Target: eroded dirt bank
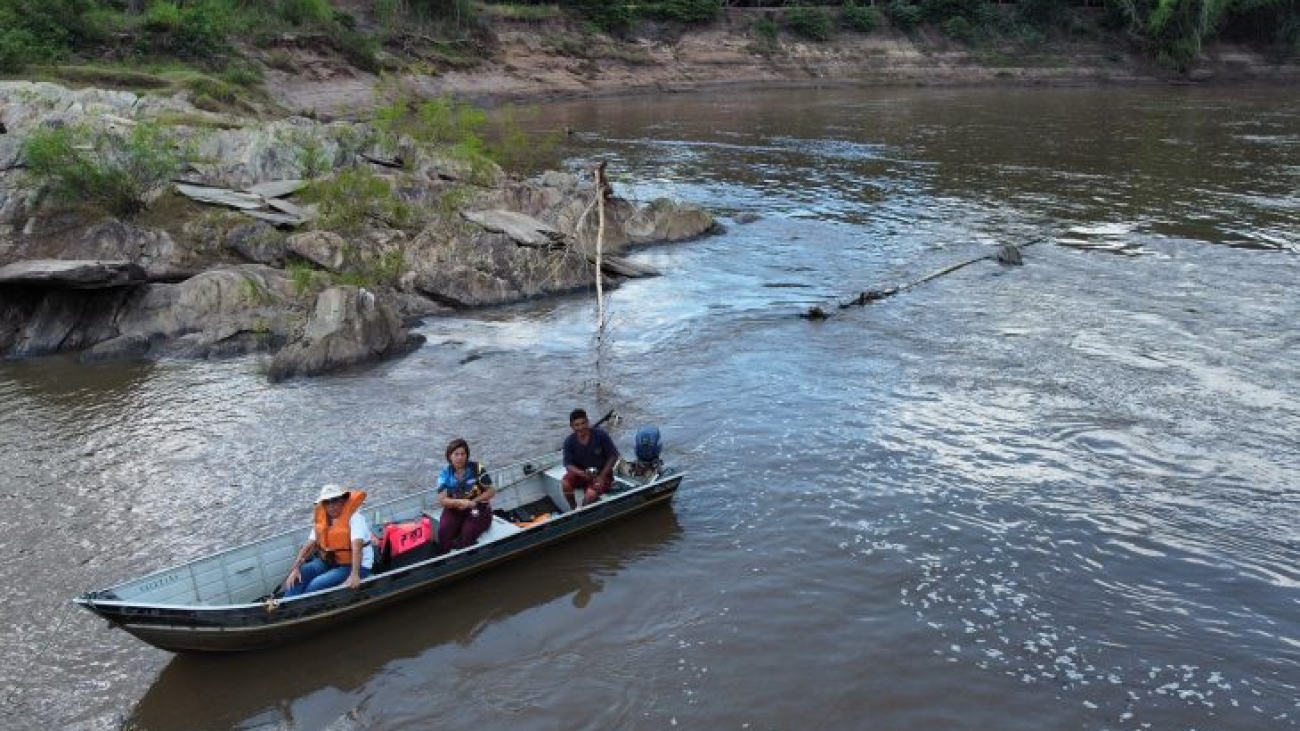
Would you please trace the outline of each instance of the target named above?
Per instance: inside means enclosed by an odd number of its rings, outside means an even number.
[[[1206,48],[1195,70],[1184,76],[1153,64],[1141,51],[1113,39],[1055,43],[1036,49],[973,50],[930,30],[904,34],[883,29],[866,35],[843,32],[830,42],[812,43],[782,36],[774,47],[759,43],[747,32],[750,18],[734,13],[708,29],[679,33],[651,28],[636,40],[622,41],[585,34],[567,22],[496,22],[490,59],[475,66],[400,77],[402,82],[427,95],[447,94],[483,101],[537,101],[564,97],[695,91],[721,86],[834,85],[1135,84],[1257,82],[1293,84],[1300,80],[1300,65],[1275,61],[1249,49],[1224,44]],[[273,97],[292,111],[328,118],[362,116],[375,104],[378,78],[303,50],[299,74],[271,71],[266,82]]]

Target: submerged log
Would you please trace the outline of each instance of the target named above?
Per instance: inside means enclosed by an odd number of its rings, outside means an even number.
[[[854,306],[863,306],[911,289],[927,282],[952,273],[977,262],[991,260],[1007,266],[1019,266],[1023,264],[1022,250],[1045,240],[1040,238],[1020,245],[1009,243],[1002,244],[995,253],[978,257],[949,266],[909,283],[892,287],[864,290],[849,300],[839,303],[839,310]],[[830,317],[820,306],[815,306],[799,316],[805,319],[816,320]]]

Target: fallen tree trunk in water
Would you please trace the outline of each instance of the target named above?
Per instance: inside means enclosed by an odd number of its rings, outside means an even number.
[[[864,290],[850,300],[838,304],[839,310],[854,306],[864,306],[873,302],[887,298],[981,261],[992,260],[1007,266],[1019,266],[1023,264],[1022,249],[1039,243],[1045,239],[1037,239],[1022,245],[1003,244],[996,252],[952,265],[907,284],[881,289]],[[831,316],[822,306],[815,305],[799,316],[805,319],[814,320],[826,320]]]

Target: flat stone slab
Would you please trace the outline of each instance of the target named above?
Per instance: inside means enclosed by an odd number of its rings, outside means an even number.
[[[39,259],[15,262],[0,268],[0,286],[37,286],[60,289],[94,289],[127,286],[146,282],[146,274],[143,268],[129,261],[75,260]]]
[[[258,194],[233,191],[228,189],[198,186],[190,184],[178,183],[174,185],[179,192],[197,201],[225,206],[238,209],[257,209],[266,207],[266,201],[264,196]]]
[[[278,198],[290,195],[299,191],[307,186],[307,181],[295,179],[290,180],[270,181],[257,184],[246,188],[246,192],[270,198]]]
[[[462,211],[461,215],[467,220],[477,224],[489,231],[505,234],[519,245],[540,248],[561,248],[566,238],[563,233],[539,220],[521,213],[503,210],[488,210],[486,211]]]

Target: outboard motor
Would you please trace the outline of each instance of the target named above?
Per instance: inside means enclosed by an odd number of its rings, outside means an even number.
[[[637,460],[628,464],[628,471],[631,476],[642,477],[653,475],[662,469],[660,432],[656,426],[641,426],[636,432],[634,438],[634,452]]]
[[[655,462],[660,459],[661,451],[660,431],[654,426],[643,426],[636,431],[634,442],[634,450],[638,461],[645,462]]]

